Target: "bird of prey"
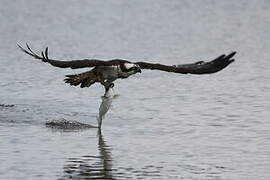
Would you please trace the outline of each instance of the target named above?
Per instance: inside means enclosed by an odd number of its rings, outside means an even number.
[[[209,74],[217,72],[223,69],[227,66],[234,61],[233,57],[237,52],[232,52],[227,55],[224,54],[219,56],[213,60],[208,62],[200,61],[193,63],[189,64],[175,65],[165,65],[156,63],[140,62],[132,62],[127,60],[119,59],[114,59],[106,61],[102,60],[94,59],[70,60],[56,60],[48,58],[48,46],[43,53],[42,51],[40,56],[38,55],[26,44],[27,49],[26,49],[19,45],[18,46],[22,51],[31,56],[42,61],[50,64],[53,66],[61,68],[69,68],[73,69],[82,68],[92,68],[91,70],[77,74],[67,75],[64,81],[72,86],[76,86],[80,85],[81,88],[88,87],[95,83],[100,83],[107,89],[115,80],[128,78],[130,76],[137,73],[142,73],[141,69],[158,70],[163,71],[184,74]]]
[[[58,60],[52,59],[48,57],[48,47],[39,55],[33,51],[26,42],[26,49],[19,45],[18,46],[23,52],[35,58],[59,68],[69,68],[73,69],[82,68],[92,68],[92,69],[78,74],[66,75],[65,82],[73,86],[80,86],[81,88],[88,87],[95,83],[100,83],[104,86],[106,95],[106,90],[110,90],[114,86],[113,82],[118,79],[124,79],[134,74],[142,72],[142,69],[154,70],[158,70],[182,74],[208,74],[215,73],[223,69],[235,60],[233,58],[236,52],[232,52],[227,55],[223,54],[212,60],[207,62],[203,61],[199,61],[194,63],[189,64],[171,65],[165,65],[157,63],[139,62],[132,62],[128,60],[120,59],[105,60],[93,59],[71,60]],[[100,111],[107,113],[106,107],[105,110],[100,109]]]

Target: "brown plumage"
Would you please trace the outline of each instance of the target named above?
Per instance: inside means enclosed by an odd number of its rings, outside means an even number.
[[[67,83],[73,86],[78,86],[79,84],[81,88],[88,87],[89,87],[96,82],[98,82],[99,81],[96,75],[95,70],[94,68],[93,70],[92,70],[85,72],[77,74],[71,75],[66,75],[66,78],[63,80]]]
[[[114,59],[106,61],[102,60],[94,59],[70,60],[69,61],[61,60],[56,60],[48,58],[48,46],[43,53],[42,51],[41,56],[40,56],[33,52],[26,43],[27,50],[18,45],[21,50],[31,56],[42,61],[50,64],[53,66],[63,68],[69,68],[73,69],[90,67],[107,66],[111,66],[120,65],[122,68],[124,63],[132,63],[138,65],[140,69],[158,70],[176,73],[185,74],[209,74],[217,72],[223,69],[233,62],[235,62],[233,58],[236,52],[232,52],[227,55],[223,54],[212,60],[207,62],[203,61],[199,61],[195,63],[188,64],[172,65],[165,65],[157,63],[139,62],[132,62],[127,60],[119,59]]]
[[[93,68],[92,70],[88,71],[78,74],[71,75],[67,75],[64,81],[69,84],[75,86],[81,85],[80,88],[89,87],[96,82],[99,82],[106,88],[117,79],[123,79],[128,77],[139,72],[141,73],[141,69],[156,70],[184,74],[209,74],[218,72],[225,68],[235,60],[233,58],[236,52],[232,52],[227,55],[223,54],[212,60],[207,62],[203,61],[199,61],[194,63],[187,64],[173,65],[166,65],[157,63],[139,62],[132,62],[127,60],[119,59],[114,59],[106,61],[102,60],[94,59],[70,60],[69,61],[61,60],[56,60],[48,58],[48,47],[39,55],[32,51],[28,44],[26,44],[27,50],[18,45],[21,50],[25,53],[33,57],[42,61],[50,64],[55,67],[76,69],[79,68]]]

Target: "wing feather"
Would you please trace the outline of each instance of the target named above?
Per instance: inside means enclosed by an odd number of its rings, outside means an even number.
[[[142,69],[159,70],[164,71],[177,73],[186,74],[190,73],[191,74],[209,74],[217,72],[223,69],[235,60],[231,58],[237,53],[233,52],[227,55],[224,54],[218,57],[213,60],[208,62],[200,61],[191,64],[173,65],[172,66],[155,63],[140,62],[136,62],[140,67]]]
[[[191,74],[208,74],[217,72],[223,69],[227,66],[234,61],[233,57],[237,52],[232,52],[227,55],[224,54],[220,56],[209,62],[199,61],[195,63],[188,64],[174,65],[165,65],[156,63],[138,62],[135,63],[142,69],[158,70],[177,73],[186,74],[190,73]],[[69,68],[73,69],[89,67],[102,66],[120,65],[126,63],[132,63],[126,60],[120,59],[114,59],[106,61],[102,60],[94,59],[70,60],[69,61],[63,60],[56,60],[48,58],[48,47],[46,47],[45,51],[41,52],[41,56],[37,55],[29,46],[30,45],[26,44],[27,49],[25,49],[19,45],[18,46],[23,52],[35,58],[48,63],[54,66],[62,68]]]
[[[27,49],[24,48],[18,44],[18,47],[25,53],[33,57],[42,61],[42,62],[46,62],[52,65],[53,66],[61,68],[69,68],[73,69],[89,67],[101,66],[105,66],[118,65],[124,63],[130,63],[129,61],[120,59],[115,59],[107,61],[95,59],[91,59],[73,60],[66,61],[64,60],[58,60],[50,59],[48,56],[48,48],[47,46],[44,52],[42,50],[41,55],[42,56],[37,55],[29,46],[30,45],[26,44]]]

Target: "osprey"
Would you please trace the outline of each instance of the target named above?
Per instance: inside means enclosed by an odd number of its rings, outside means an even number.
[[[73,69],[82,68],[93,68],[89,71],[83,72],[78,74],[66,75],[65,82],[73,86],[78,86],[79,84],[81,88],[88,87],[95,83],[101,83],[105,87],[105,91],[116,79],[124,79],[134,74],[142,72],[141,69],[158,70],[183,74],[209,74],[217,72],[223,69],[235,60],[231,58],[237,53],[233,52],[227,55],[224,54],[220,56],[209,62],[199,61],[191,64],[173,65],[172,66],[155,63],[139,62],[132,62],[127,60],[119,59],[114,59],[106,61],[102,60],[94,59],[70,60],[69,61],[61,60],[56,60],[48,58],[48,47],[46,47],[45,52],[42,51],[40,56],[33,52],[27,43],[26,45],[28,51],[19,45],[18,46],[22,51],[31,56],[42,61],[50,64],[53,66],[61,68],[69,68]]]
[[[67,75],[64,81],[69,84],[73,86],[80,86],[81,88],[88,87],[95,83],[100,83],[104,86],[105,90],[104,100],[100,107],[100,111],[98,121],[100,128],[102,119],[107,111],[108,111],[111,104],[111,91],[113,86],[114,86],[113,82],[118,79],[124,79],[134,74],[142,72],[141,69],[158,70],[175,73],[186,74],[209,74],[217,72],[223,69],[227,66],[234,61],[233,57],[237,52],[232,52],[227,55],[224,54],[219,56],[213,60],[208,62],[200,61],[193,63],[189,64],[175,65],[165,65],[156,63],[140,62],[132,62],[127,60],[119,59],[114,59],[106,61],[102,60],[94,59],[70,60],[69,61],[63,60],[56,60],[48,58],[48,47],[38,55],[34,52],[32,50],[26,42],[26,48],[24,48],[19,45],[18,46],[23,52],[35,58],[59,68],[69,68],[73,69],[82,68],[92,68],[91,70],[77,74]]]

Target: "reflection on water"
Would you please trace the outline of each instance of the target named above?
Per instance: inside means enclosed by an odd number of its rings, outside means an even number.
[[[59,179],[115,179],[112,174],[113,169],[115,171],[112,167],[112,160],[111,149],[106,143],[100,130],[99,129],[97,134],[98,140],[98,146],[99,154],[98,156],[86,155],[82,156],[78,158],[68,158],[67,163],[64,167],[64,173],[65,175],[61,178]]]
[[[114,167],[113,162],[114,159],[112,155],[112,148],[108,145],[103,136],[101,130],[97,130],[97,137],[98,141],[97,146],[99,153],[98,155],[84,155],[80,157],[72,157],[68,158],[63,168],[65,174],[59,180],[70,179],[111,179],[109,180],[116,179],[128,179],[133,178],[140,179],[146,177],[150,177],[153,179],[159,179],[161,175],[161,171],[163,168],[162,166],[157,167],[153,165],[146,165],[139,169],[127,166],[123,167]]]

